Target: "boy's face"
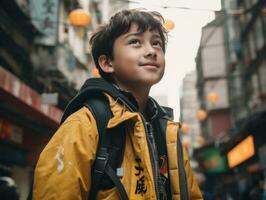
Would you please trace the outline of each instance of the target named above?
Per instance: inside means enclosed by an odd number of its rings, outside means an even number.
[[[164,53],[162,47],[162,40],[157,30],[150,31],[148,30],[142,33],[138,32],[138,27],[136,24],[132,24],[128,32],[120,36],[115,40],[113,48],[113,59],[111,60],[111,64],[113,68],[113,76],[117,83],[121,86],[125,86],[125,89],[137,89],[138,86],[145,87],[150,87],[160,81],[164,73],[165,63],[165,58]]]

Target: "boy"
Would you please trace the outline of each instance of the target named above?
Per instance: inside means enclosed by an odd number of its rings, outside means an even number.
[[[159,13],[136,10],[125,10],[118,13],[111,18],[108,24],[102,27],[93,34],[90,41],[94,61],[103,79],[96,80],[96,85],[107,84],[123,96],[115,99],[104,90],[104,95],[107,99],[112,115],[107,126],[109,130],[122,124],[126,126],[114,136],[121,137],[125,134],[124,152],[121,167],[120,179],[128,199],[181,199],[180,193],[176,146],[177,142],[177,132],[179,124],[172,121],[163,108],[158,105],[149,95],[150,88],[160,80],[164,74],[165,58],[166,32],[162,26],[163,19]],[[63,117],[64,122],[43,151],[38,162],[35,173],[33,199],[93,199],[92,195],[94,184],[92,180],[94,163],[98,147],[99,137],[95,117],[86,107],[82,107],[67,117]],[[202,199],[198,186],[193,176],[188,159],[187,154],[183,154],[188,183],[187,188],[191,199]],[[108,187],[97,191],[97,199],[119,199],[119,192],[117,187]],[[167,119],[167,127],[164,133],[160,133],[159,119]],[[91,86],[88,80],[81,90],[80,94]],[[93,92],[85,98],[92,98]]]

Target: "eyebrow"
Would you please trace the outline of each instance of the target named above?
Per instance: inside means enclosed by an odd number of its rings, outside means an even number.
[[[131,36],[138,36],[144,33],[142,32],[134,32],[132,33],[128,33],[124,35],[124,37],[125,39]]]
[[[131,36],[139,36],[143,34],[145,32],[132,32],[134,33],[129,33],[125,34],[124,39],[125,39]],[[154,33],[152,36],[152,38],[157,38],[162,39],[160,35],[158,33]]]
[[[161,36],[159,34],[155,34],[151,37],[154,38],[158,38],[162,40]]]

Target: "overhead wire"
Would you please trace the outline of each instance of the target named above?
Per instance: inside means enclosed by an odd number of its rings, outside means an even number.
[[[154,4],[153,6],[160,7],[164,9],[176,9],[189,11],[193,11],[210,12],[217,12],[226,14],[231,15],[246,14],[244,13],[250,12],[253,8],[252,6],[251,8],[244,10],[239,9],[231,10],[218,10],[212,9],[198,8],[194,8],[182,6],[163,5],[157,4],[159,5]],[[141,4],[141,2],[140,1],[130,0],[118,0],[118,1],[126,3]],[[66,22],[52,21],[50,22],[57,23],[63,23],[65,25],[71,25]],[[42,21],[41,20],[41,19],[36,18],[32,20]]]
[[[254,5],[247,9],[243,10],[244,9],[232,10],[221,10],[207,9],[197,8],[193,8],[182,6],[162,5],[153,5],[160,7],[164,9],[177,9],[189,11],[193,11],[210,12],[218,12],[222,14],[222,15],[219,22],[218,20],[216,27],[219,27],[219,25],[224,23],[230,16],[236,16],[240,15],[245,14],[252,11],[256,5]],[[201,49],[204,48],[212,48],[217,46],[221,46],[225,44],[225,43],[218,44],[214,44],[206,45],[209,39],[214,34],[217,29],[218,28],[214,28],[208,36],[206,40],[207,41],[202,42],[202,43],[199,48]],[[64,21],[52,20],[49,22],[55,25],[60,24],[61,24],[68,27],[73,26],[67,22]],[[140,1],[130,0],[125,0],[127,1],[121,0],[117,0],[126,3],[130,3],[141,4],[141,2]],[[31,18],[32,21],[35,21],[44,22],[44,19],[38,18]]]
[[[219,9],[221,10],[215,9],[197,8],[188,7],[184,6],[166,5],[156,4],[152,4],[152,6],[149,2],[149,6],[160,7],[158,8],[169,9],[176,9],[189,11],[193,11],[210,12],[217,12],[232,15],[236,15],[245,14],[253,10],[254,6],[253,6],[249,8],[244,10],[242,9],[229,9],[231,10],[225,9]],[[141,1],[129,0],[123,1],[125,0],[119,0],[117,1],[123,2],[137,4],[142,4],[142,2]],[[145,5],[145,2],[144,3]]]

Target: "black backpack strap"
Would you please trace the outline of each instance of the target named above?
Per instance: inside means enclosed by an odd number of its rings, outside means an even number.
[[[178,133],[177,140],[177,149],[178,165],[179,171],[178,169],[179,175],[179,180],[180,188],[181,200],[188,200],[190,199],[189,196],[187,180],[187,175],[185,169],[183,157],[183,151],[182,144],[180,140],[179,134]]]
[[[85,101],[90,98],[96,93],[96,94],[105,92],[111,96],[116,99],[120,99],[128,105],[131,109],[136,111],[137,109],[137,103],[135,99],[133,96],[128,94],[126,95],[118,89],[113,85],[101,78],[89,78],[84,84],[78,93],[69,103],[66,107],[64,111],[63,115],[61,119],[61,124],[64,122],[67,117],[78,110]]]
[[[187,180],[187,175],[185,169],[183,157],[183,153],[182,144],[179,137],[179,135],[177,132],[177,152],[178,168],[179,178],[180,192],[180,196],[181,200],[189,200],[189,196]],[[167,122],[168,120],[160,117],[159,122],[161,130],[165,133],[163,134],[166,138],[166,134]]]
[[[127,194],[119,178],[116,174],[115,170],[111,167],[110,162],[110,151],[109,153],[108,148],[111,144],[113,140],[109,137],[112,137],[112,134],[107,133],[107,126],[108,122],[112,115],[107,99],[101,94],[90,99],[85,102],[85,106],[90,109],[95,118],[98,129],[99,137],[99,142],[96,157],[92,171],[92,179],[91,190],[89,196],[89,200],[96,200],[98,190],[100,189],[100,185],[103,180],[103,178],[107,176],[113,183],[117,187],[121,200],[128,200]],[[123,136],[121,140],[124,143]],[[123,156],[122,154],[119,156]]]

